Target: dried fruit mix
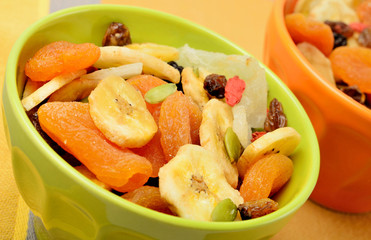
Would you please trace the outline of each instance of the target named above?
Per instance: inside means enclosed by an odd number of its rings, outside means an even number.
[[[285,18],[287,28],[293,40],[306,58],[323,78],[356,101],[370,108],[369,100],[371,92],[371,81],[369,77],[371,72],[371,0],[355,1],[329,1],[299,0],[296,5],[293,13],[287,14]],[[332,37],[324,30],[326,27],[331,30]],[[325,55],[322,56],[316,52],[313,48],[321,51]],[[305,43],[311,47],[302,47],[300,43]],[[331,46],[331,49],[327,48],[324,51],[324,46]]]
[[[49,144],[78,171],[99,186],[141,206],[157,211],[186,218],[208,221],[234,221],[240,216],[247,219],[265,215],[278,209],[278,203],[269,198],[288,182],[293,170],[290,155],[300,143],[300,135],[293,129],[286,126],[286,119],[282,105],[276,98],[272,100],[267,111],[267,89],[264,71],[255,59],[247,56],[228,55],[194,49],[187,46],[178,49],[168,46],[151,43],[131,43],[130,31],[125,25],[115,22],[108,27],[101,48],[91,43],[77,44],[65,42],[54,42],[43,47],[28,61],[26,68],[27,82],[22,101],[23,105],[34,125]],[[260,128],[259,133],[252,134],[252,128]],[[64,58],[69,62],[58,61]],[[258,187],[263,183],[265,188]]]

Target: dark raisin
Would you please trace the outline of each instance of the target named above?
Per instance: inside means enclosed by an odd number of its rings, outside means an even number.
[[[264,125],[264,130],[268,132],[270,132],[283,127],[287,126],[287,119],[284,113],[282,105],[275,97],[270,103],[269,109]]]
[[[225,90],[225,88],[227,81],[226,77],[222,75],[215,74],[211,74],[207,76],[204,81],[204,88],[208,93],[208,94],[212,96],[220,99],[224,98]]]
[[[337,32],[333,32],[334,40],[334,44],[333,49],[334,49],[341,46],[346,46],[347,44],[347,39],[344,35],[336,33]]]
[[[246,220],[255,218],[263,216],[275,211],[278,209],[278,203],[271,199],[267,198],[263,198],[263,199],[253,201],[249,201],[239,205],[238,207],[242,220]]]
[[[168,62],[168,64],[178,70],[180,74],[181,74],[184,68],[183,67],[178,65],[175,61],[172,61]],[[176,84],[177,88],[177,90],[183,92],[183,88],[181,79],[180,79],[179,83]]]
[[[349,86],[337,85],[340,90],[352,98],[356,101],[362,104],[365,104],[366,98],[365,94],[361,92],[359,88],[355,85]]]
[[[124,24],[116,22],[112,22],[107,29],[102,42],[102,46],[123,46],[132,43],[129,30]]]
[[[184,68],[183,67],[178,65],[175,61],[172,61],[168,62],[168,64],[178,70],[180,74],[181,74]]]
[[[369,48],[371,48],[371,28],[365,28],[360,34],[358,38],[358,42],[361,46]]]
[[[339,21],[331,21],[327,20],[326,22],[325,20],[325,24],[329,25],[333,33],[334,32],[340,34],[348,38],[352,36],[354,32],[353,30],[350,26],[343,22]]]

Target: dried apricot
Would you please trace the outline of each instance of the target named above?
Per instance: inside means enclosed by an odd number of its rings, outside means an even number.
[[[371,49],[362,47],[339,47],[334,50],[331,54],[329,58],[331,62],[332,68],[335,78],[342,80],[349,85],[357,85],[362,92],[371,93],[371,83],[370,79],[371,73]]]
[[[145,184],[152,172],[152,167],[150,162],[145,158],[138,155],[127,149],[123,149],[112,143],[103,135],[95,125],[89,114],[89,104],[78,102],[51,102],[43,105],[39,108],[38,113],[40,124],[43,130],[58,144],[65,150],[73,155],[87,167],[90,171],[96,175],[97,179],[110,186],[114,189],[121,192],[125,192],[133,190]]]
[[[285,20],[287,29],[290,35],[295,43],[296,44],[303,42],[307,42],[317,47],[324,55],[329,56],[333,48],[334,44],[334,39],[332,31],[330,27],[326,24],[322,22],[314,20],[310,18],[305,17],[302,13],[294,13],[286,15]]]
[[[371,0],[365,0],[361,2],[356,9],[357,14],[361,22],[369,26],[371,26]]]
[[[99,47],[91,43],[76,44],[65,41],[57,41],[47,45],[38,50],[32,58],[27,61],[25,68],[25,74],[34,81],[47,81],[61,74],[75,71],[87,68],[96,62],[100,55],[100,51]]]
[[[278,191],[290,178],[292,174],[293,170],[293,164],[290,158],[284,155],[280,154],[273,154],[262,158],[249,168],[244,177],[240,190],[241,195],[246,202],[266,198],[272,195]]]
[[[123,198],[137,204],[150,209],[160,212],[168,214],[173,215],[173,214],[169,208],[169,206],[167,202],[161,197],[160,192],[158,187],[148,186],[143,186],[139,188],[125,194],[121,196]]]
[[[161,106],[159,122],[159,127],[161,134],[161,144],[167,161],[168,161],[175,156],[179,148],[184,145],[190,143],[199,143],[199,136],[198,134],[202,116],[201,112],[197,105],[189,98],[182,93],[178,91],[165,99]]]

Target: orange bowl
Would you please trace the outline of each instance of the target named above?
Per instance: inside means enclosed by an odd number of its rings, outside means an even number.
[[[353,213],[371,212],[371,110],[355,101],[337,89],[329,85],[323,78],[319,76],[300,52],[291,38],[285,26],[284,15],[293,12],[296,0],[275,0],[267,26],[265,39],[264,62],[271,69],[288,85],[307,111],[316,132],[320,147],[321,164],[318,182],[310,198],[316,202],[328,208],[339,211]]]

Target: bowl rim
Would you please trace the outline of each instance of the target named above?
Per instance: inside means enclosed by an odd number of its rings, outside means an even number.
[[[241,48],[220,35],[198,24],[186,19],[171,14],[156,10],[141,7],[133,6],[110,4],[90,4],[64,9],[50,14],[40,19],[27,28],[17,40],[13,46],[9,56],[6,71],[6,77],[4,91],[8,91],[10,108],[13,109],[22,130],[31,139],[37,143],[40,151],[48,159],[53,160],[48,163],[62,169],[66,177],[70,178],[103,201],[111,203],[119,207],[153,220],[163,222],[167,224],[199,230],[233,231],[242,229],[255,228],[259,226],[263,226],[281,219],[285,218],[293,213],[303,205],[313,190],[317,180],[319,171],[319,147],[313,127],[309,132],[311,134],[310,139],[313,146],[313,168],[308,176],[307,184],[301,190],[297,192],[296,197],[288,202],[285,206],[270,214],[265,216],[247,221],[233,222],[208,222],[186,219],[157,212],[127,201],[122,201],[122,198],[112,193],[107,194],[108,191],[98,186],[89,180],[72,167],[49,146],[33,126],[24,110],[18,95],[17,86],[17,66],[22,47],[35,32],[46,23],[60,17],[71,14],[77,14],[80,12],[93,10],[104,11],[115,9],[115,11],[135,11],[167,19],[195,29],[203,31],[223,41],[243,54],[252,56]],[[282,81],[269,69],[259,61],[271,78],[284,90],[289,93],[290,100],[295,102],[299,112],[305,116],[303,120],[312,126],[309,119],[301,105],[294,95]]]
[[[315,83],[321,87],[325,88],[325,91],[329,93],[330,98],[338,105],[340,105],[346,109],[351,113],[357,115],[365,121],[371,122],[371,109],[361,104],[354,100],[338,89],[332,86],[321,76],[312,68],[309,62],[299,50],[296,46],[290,35],[288,31],[284,20],[285,18],[285,9],[289,0],[276,0],[273,4],[272,13],[274,16],[275,23],[278,27],[279,35],[292,51],[292,55],[295,59],[298,62],[304,66],[304,69],[308,75],[309,74],[311,79],[316,79]],[[293,0],[294,4],[298,0]]]

